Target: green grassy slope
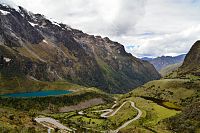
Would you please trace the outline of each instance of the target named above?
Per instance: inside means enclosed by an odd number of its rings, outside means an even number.
[[[124,133],[138,133],[143,132],[147,133],[156,132],[161,133],[165,133],[169,132],[166,128],[166,126],[159,123],[165,119],[180,113],[180,111],[179,111],[168,109],[153,102],[139,97],[130,97],[125,99],[131,100],[135,102],[137,107],[142,111],[142,117],[138,120],[133,122],[119,132]],[[123,99],[124,101],[124,98]]]
[[[136,89],[129,93],[129,95],[134,96],[140,97],[141,96],[150,97],[174,103],[174,104],[182,106],[184,103],[184,101],[186,101],[192,98],[195,100],[197,95],[199,92],[200,85],[200,81],[194,81],[186,79],[164,79],[160,80],[152,81]]]
[[[34,114],[26,112],[24,112],[11,108],[4,107],[3,109],[1,106],[0,111],[0,132],[3,133],[37,133],[46,133],[47,131],[48,130],[41,125],[36,123],[36,121],[34,121]]]
[[[122,101],[129,99],[135,101],[138,108],[142,109],[143,113],[142,118],[138,121],[134,122],[120,132],[152,132],[165,133],[177,131],[178,132],[184,131],[185,128],[185,132],[197,132],[199,129],[198,122],[200,119],[197,117],[199,114],[197,107],[200,100],[200,81],[196,80],[197,81],[186,79],[162,79],[160,80],[152,81],[144,85],[121,97]],[[191,110],[188,108],[192,106],[194,108]],[[191,124],[190,128],[187,124]]]

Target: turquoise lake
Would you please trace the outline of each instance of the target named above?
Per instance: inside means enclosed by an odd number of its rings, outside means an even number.
[[[73,93],[72,91],[64,90],[49,90],[45,91],[41,91],[33,92],[19,93],[5,94],[1,96],[11,97],[15,97],[18,98],[22,97],[26,98],[27,97],[40,97],[51,96],[55,96],[69,94]]]

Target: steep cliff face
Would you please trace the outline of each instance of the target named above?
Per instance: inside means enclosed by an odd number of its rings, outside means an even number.
[[[19,9],[14,9],[8,6],[0,5],[0,70],[2,77],[7,77],[7,78],[15,76],[31,77],[38,80],[49,81],[62,80],[66,80],[83,85],[99,87],[105,91],[113,93],[123,93],[128,91],[151,80],[160,78],[159,74],[151,64],[136,58],[126,52],[121,44],[112,41],[108,38],[103,38],[99,36],[92,36],[70,27],[64,24],[60,24],[50,21],[40,14],[34,14],[25,10],[20,6]]]

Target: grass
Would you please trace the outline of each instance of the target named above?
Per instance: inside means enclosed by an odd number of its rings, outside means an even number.
[[[160,79],[162,80],[157,80],[149,82],[146,84],[134,90],[128,94],[124,95],[124,97],[143,96],[151,97],[165,101],[173,104],[177,106],[180,106],[182,101],[182,99],[186,99],[191,97],[194,96],[197,90],[197,88],[200,88],[200,82],[190,82],[190,80],[182,79]]]
[[[133,108],[129,102],[127,103],[113,116],[108,118],[112,124],[110,125],[112,125],[111,128],[114,129],[115,129],[123,124],[127,121],[132,119],[137,115],[137,111]]]
[[[97,128],[101,129],[105,126],[106,126],[105,120],[103,119],[99,119],[91,118],[83,116],[75,116],[71,118],[68,120],[72,121],[77,125],[81,126],[82,127],[95,128],[99,129]]]
[[[192,78],[188,79],[164,79],[153,81],[150,82],[140,87],[125,95],[120,97],[121,102],[122,101],[127,100],[131,100],[135,102],[137,107],[141,109],[143,113],[142,117],[139,120],[132,123],[127,127],[123,129],[122,128],[122,132],[147,132],[145,131],[150,132],[167,133],[172,132],[168,126],[167,125],[166,120],[173,118],[172,120],[176,122],[176,118],[180,118],[177,116],[183,116],[180,114],[183,114],[182,110],[190,104],[198,101],[200,95],[199,94],[200,83],[194,76],[192,80]],[[173,124],[175,128],[179,127],[179,129],[181,129],[181,125],[174,125],[175,123]],[[192,124],[192,121],[187,122]]]
[[[166,127],[162,125],[162,122],[163,120],[172,116],[174,116],[178,113],[180,113],[180,111],[179,111],[168,109],[153,102],[139,97],[131,97],[126,100],[130,100],[135,102],[137,107],[142,110],[142,115],[140,119],[129,124],[128,126],[121,130],[121,131],[126,133],[131,132],[129,133],[142,132],[148,132],[146,133],[153,132],[160,132],[164,133],[168,131],[165,130]]]
[[[28,126],[27,129],[25,125],[23,128],[20,124],[20,123],[24,124],[28,124],[34,118],[38,116],[45,116],[54,118],[67,126],[74,128],[72,127],[74,127],[81,130],[84,129],[85,125],[88,125],[86,126],[94,129],[96,126],[100,128],[99,129],[103,130],[103,128],[106,128],[105,119],[101,119],[93,117],[91,118],[87,116],[84,116],[78,115],[77,111],[65,113],[54,113],[57,112],[59,107],[65,106],[74,105],[81,102],[82,101],[93,98],[97,98],[99,97],[103,99],[106,103],[108,102],[108,104],[95,106],[94,109],[106,108],[111,105],[108,101],[110,100],[113,101],[113,99],[109,96],[103,92],[94,88],[88,88],[88,89],[75,92],[71,94],[65,96],[51,97],[31,98],[25,99],[27,98],[20,99],[22,98],[1,98],[0,103],[1,108],[0,109],[0,131],[2,127],[4,129],[5,129],[10,132],[16,128],[22,131],[29,133],[29,128]],[[7,119],[9,119],[10,115],[8,114],[13,114],[14,113],[15,114],[17,124],[10,122],[9,121],[7,125]],[[8,108],[9,113],[8,112],[2,113],[1,114],[1,110]],[[37,130],[31,128],[30,130]],[[10,111],[15,110],[12,112]],[[17,109],[12,109],[15,108]],[[23,115],[20,114],[22,113]],[[49,113],[51,114],[46,114]]]
[[[11,108],[1,107],[0,110],[0,131],[12,133],[22,132],[25,133],[35,132],[36,133],[44,133],[46,132],[46,128],[44,128],[39,124],[38,124],[33,120],[34,116],[30,115],[32,114],[28,112],[24,112],[16,110]]]
[[[179,111],[171,110],[161,106],[154,103],[151,103],[150,106],[152,106],[152,113],[153,111],[152,116],[152,120],[151,120],[146,123],[148,126],[150,125],[154,126],[158,124],[158,122],[164,119],[168,118],[177,114],[177,113],[181,113]]]
[[[83,110],[83,112],[87,113],[83,115],[91,118],[96,118],[100,119],[101,117],[99,116],[103,113],[101,112],[93,112],[97,110],[102,110],[106,109],[111,108],[112,105],[110,104],[104,104],[100,105],[94,106],[93,107]]]
[[[101,118],[100,116],[103,112],[98,113],[93,111],[105,109],[109,108],[113,105],[112,104],[108,104],[98,105],[84,110],[82,111],[86,114],[82,115],[79,115],[78,112],[72,112],[56,114],[52,114],[46,115],[61,121],[64,124],[72,128],[76,128],[80,130],[86,128],[91,130],[91,132],[98,131],[104,131],[112,129],[113,130],[117,128],[127,121],[133,118],[137,115],[137,111],[133,109],[133,108],[130,103],[126,103],[114,116],[107,118]],[[116,108],[118,108],[117,106]]]
[[[137,107],[142,110],[142,115],[140,119],[129,124],[128,126],[120,131],[124,133],[139,132],[150,132],[167,133],[171,132],[168,128],[164,122],[167,119],[174,117],[178,114],[181,114],[181,111],[176,111],[180,109],[181,110],[193,100],[198,100],[199,94],[200,83],[198,80],[184,79],[162,79],[160,80],[152,81],[138,88],[127,94],[123,95],[114,95],[118,100],[118,104],[117,109],[124,101],[128,101],[130,100],[135,102]],[[81,131],[90,130],[93,132],[96,130],[99,131],[99,130],[103,131],[111,129],[115,129],[120,126],[127,121],[133,118],[137,115],[137,111],[132,108],[129,103],[125,104],[119,111],[116,115],[106,119],[100,117],[100,113],[91,112],[95,110],[100,110],[110,108],[114,104],[111,103],[114,99],[111,100],[109,96],[105,93],[97,89],[93,88],[87,88],[64,81],[52,82],[53,83],[45,82],[40,82],[31,80],[23,81],[23,78],[15,78],[7,80],[8,79],[1,78],[0,80],[4,82],[0,82],[1,93],[10,92],[14,90],[18,92],[24,91],[35,90],[49,90],[60,89],[73,90],[75,94],[70,94],[70,98],[52,98],[46,100],[42,99],[39,100],[44,102],[31,103],[31,104],[23,100],[19,107],[21,108],[21,105],[25,106],[30,104],[39,107],[40,103],[41,104],[45,105],[45,109],[49,107],[49,104],[45,104],[51,102],[57,109],[57,105],[62,106],[69,103],[71,101],[76,101],[75,103],[80,102],[81,98],[86,97],[85,99],[98,96],[103,97],[106,99],[110,99],[107,104],[99,105],[82,110],[88,114],[79,115],[77,111],[65,113],[46,114],[46,116],[52,117],[60,121],[67,126],[72,128],[76,128]],[[159,104],[153,100],[149,100],[141,97],[148,97],[160,100],[163,104]],[[13,124],[8,124],[3,126],[12,129]],[[34,114],[36,108],[32,108],[29,112],[34,112],[30,114]],[[63,99],[65,101],[67,99],[68,103],[63,103],[62,104]],[[4,122],[7,120],[2,117]],[[14,102],[12,100],[9,105]],[[23,122],[27,123],[24,119]],[[53,101],[58,101],[56,103]],[[3,86],[5,88],[1,88]]]
[[[60,120],[61,122],[69,127],[78,129],[91,128],[92,131],[92,129],[101,130],[105,130],[107,128],[108,122],[106,119],[100,118],[90,117],[87,115],[80,115],[76,112],[68,112],[68,113],[52,114],[47,115],[45,116],[51,117],[55,119]]]

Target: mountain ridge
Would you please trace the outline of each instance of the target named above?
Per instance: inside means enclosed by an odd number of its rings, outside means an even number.
[[[161,78],[159,74],[152,65],[145,61],[136,58],[126,52],[123,45],[112,41],[108,37],[103,38],[99,36],[88,35],[79,30],[74,29],[64,24],[50,21],[40,14],[34,14],[21,7],[20,6],[18,11],[7,6],[0,5],[0,9],[9,13],[5,14],[1,13],[0,24],[0,36],[1,41],[0,48],[0,70],[2,77],[10,77],[23,75],[25,77],[32,77],[33,79],[45,81],[67,80],[76,83],[87,86],[92,86],[100,88],[107,92],[114,93],[124,93],[130,90],[151,80],[157,79]]]

